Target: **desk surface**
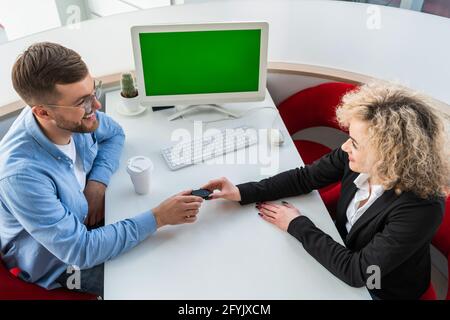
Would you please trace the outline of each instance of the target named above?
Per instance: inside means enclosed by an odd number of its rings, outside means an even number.
[[[295,238],[262,220],[253,205],[241,206],[237,203],[219,200],[204,202],[196,224],[164,227],[131,251],[105,264],[105,299],[371,299],[365,288],[353,288],[336,278],[309,255]],[[113,176],[106,195],[106,220],[108,224],[133,216],[155,206],[171,195],[186,189],[197,188],[211,179],[225,176],[235,183],[259,180],[266,177],[260,169],[271,166],[258,164],[201,164],[175,171],[169,170],[160,154],[160,149],[171,144],[171,134],[176,129],[183,128],[193,132],[194,123],[186,120],[168,122],[167,117],[173,110],[154,112],[149,109],[141,117],[129,118],[119,115],[115,109],[120,101],[118,92],[107,93],[106,112],[122,125],[127,137],[118,172]],[[259,128],[278,127],[285,133],[286,141],[279,151],[279,172],[302,165],[302,161],[279,116],[274,109],[261,109],[248,112],[241,119],[204,124],[204,130],[211,128],[233,128],[244,124]],[[295,205],[320,228],[342,244],[341,239],[317,191],[288,200]],[[136,155],[144,155],[151,158],[155,167],[150,195],[140,196],[134,193],[131,181],[126,172],[126,159]],[[274,105],[268,93],[265,101],[256,103],[230,105],[230,109],[243,110]],[[245,155],[250,149],[237,152]]]

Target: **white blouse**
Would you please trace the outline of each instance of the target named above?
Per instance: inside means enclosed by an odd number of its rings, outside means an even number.
[[[358,189],[354,197],[350,203],[347,209],[346,216],[347,214],[347,220],[346,227],[348,233],[352,227],[356,222],[363,214],[384,192],[384,188],[380,185],[369,185],[369,175],[365,173],[361,173],[353,182],[357,187]],[[368,197],[368,200],[362,207],[358,208],[360,202],[366,200]]]

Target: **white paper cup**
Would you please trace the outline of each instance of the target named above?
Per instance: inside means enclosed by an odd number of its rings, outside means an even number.
[[[136,156],[128,160],[127,167],[127,171],[131,179],[136,193],[141,194],[146,194],[150,191],[151,176],[153,169],[153,165],[152,161],[148,158],[144,156]]]

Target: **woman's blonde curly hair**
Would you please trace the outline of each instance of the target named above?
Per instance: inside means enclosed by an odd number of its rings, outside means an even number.
[[[337,120],[342,127],[348,127],[349,121],[353,118],[368,122],[368,139],[370,146],[376,150],[376,160],[373,171],[385,189],[394,189],[397,194],[406,191],[410,191],[422,198],[445,196],[449,195],[450,158],[445,129],[443,120],[432,107],[432,102],[420,94],[397,84],[387,83],[377,81],[361,86],[357,89],[346,94],[336,112]]]

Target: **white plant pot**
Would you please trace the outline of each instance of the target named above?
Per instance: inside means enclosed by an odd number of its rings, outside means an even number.
[[[139,105],[139,96],[137,96],[133,98],[126,98],[121,95],[122,104],[126,112],[133,113],[138,111],[140,106]]]

